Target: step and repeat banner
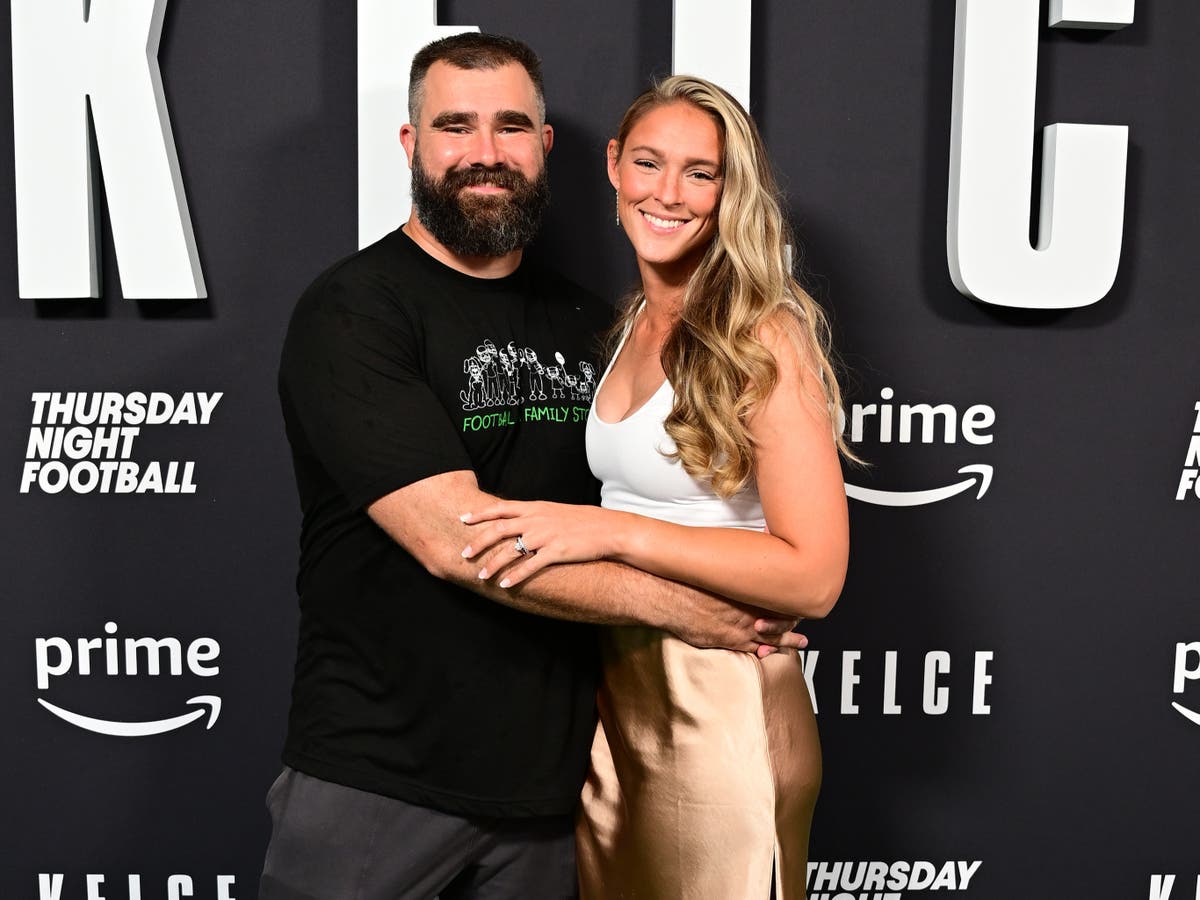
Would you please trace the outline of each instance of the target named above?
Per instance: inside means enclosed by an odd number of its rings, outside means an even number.
[[[0,699],[6,791],[0,896],[46,900],[253,899],[270,825],[262,798],[278,769],[298,626],[294,584],[299,514],[274,386],[280,343],[293,302],[318,270],[406,219],[408,178],[398,140],[410,55],[429,39],[472,28],[521,36],[543,55],[555,148],[549,160],[554,201],[537,252],[579,282],[615,300],[634,282],[631,252],[612,220],[603,149],[625,107],[653,75],[692,70],[727,85],[757,116],[787,194],[807,283],[831,313],[848,376],[845,434],[869,467],[847,467],[853,554],[845,594],[828,620],[808,623],[804,664],[823,739],[826,776],[812,834],[810,899],[1200,898],[1197,803],[1200,793],[1200,305],[1200,114],[1192,95],[1200,76],[1200,6],[1183,0],[705,0],[321,0],[14,0],[0,9],[13,65],[1,68],[0,207],[0,518],[5,626],[0,632]]]

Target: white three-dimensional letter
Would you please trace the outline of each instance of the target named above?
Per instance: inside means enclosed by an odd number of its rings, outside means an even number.
[[[96,173],[89,145],[88,100],[103,174],[122,289],[127,298],[197,298],[207,296],[170,126],[157,55],[166,0],[92,0],[87,20],[80,0],[12,0],[12,29],[16,198],[18,235],[19,293],[25,299],[99,297],[99,270],[96,231]]]
[[[698,75],[719,85],[731,94],[748,110],[750,106],[750,64],[752,12],[750,3],[729,3],[724,0],[674,0],[672,73]]]
[[[399,127],[409,119],[407,110],[410,60],[420,48],[434,40],[479,29],[474,26],[437,26],[437,0],[358,0],[358,239],[360,247],[370,244],[406,221],[411,210],[410,175],[399,139]]]
[[[1096,302],[1111,289],[1118,267],[1122,238],[1128,127],[1058,123],[1044,129],[1040,217],[1036,249],[1029,240],[1039,5],[1042,0],[958,0],[956,32],[947,231],[947,252],[951,277],[959,291],[980,301],[1003,306],[1046,309],[1078,307]],[[1118,28],[1132,21],[1134,0],[1051,0],[1050,23],[1060,27]]]

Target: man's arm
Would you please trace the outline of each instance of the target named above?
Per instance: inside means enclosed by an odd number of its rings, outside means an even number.
[[[616,563],[602,561],[548,567],[514,588],[502,589],[477,577],[478,565],[463,558],[460,551],[469,541],[468,529],[457,517],[496,499],[480,490],[473,472],[460,470],[429,477],[397,490],[370,504],[366,511],[375,522],[437,578],[445,579],[490,599],[527,612],[555,618],[609,625],[647,625],[665,630],[696,647],[718,647],[749,652],[759,651],[763,645],[800,649],[807,641],[790,630],[796,622]]]

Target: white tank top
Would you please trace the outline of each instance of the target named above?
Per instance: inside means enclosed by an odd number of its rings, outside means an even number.
[[[662,425],[674,402],[674,392],[667,379],[646,403],[618,423],[604,422],[597,413],[595,401],[624,343],[624,336],[594,393],[586,428],[586,447],[589,464],[594,476],[602,482],[602,507],[635,513],[683,525],[742,528],[762,531],[766,526],[756,485],[751,481],[743,491],[725,501],[716,494],[707,480],[698,480],[689,475],[678,461],[663,455],[675,450],[675,445]]]

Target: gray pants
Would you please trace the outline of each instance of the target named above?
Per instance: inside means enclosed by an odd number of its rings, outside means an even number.
[[[577,897],[573,824],[567,819],[503,820],[467,819],[325,781],[285,768],[266,796],[274,827],[260,884],[259,900],[469,900],[555,900]]]

